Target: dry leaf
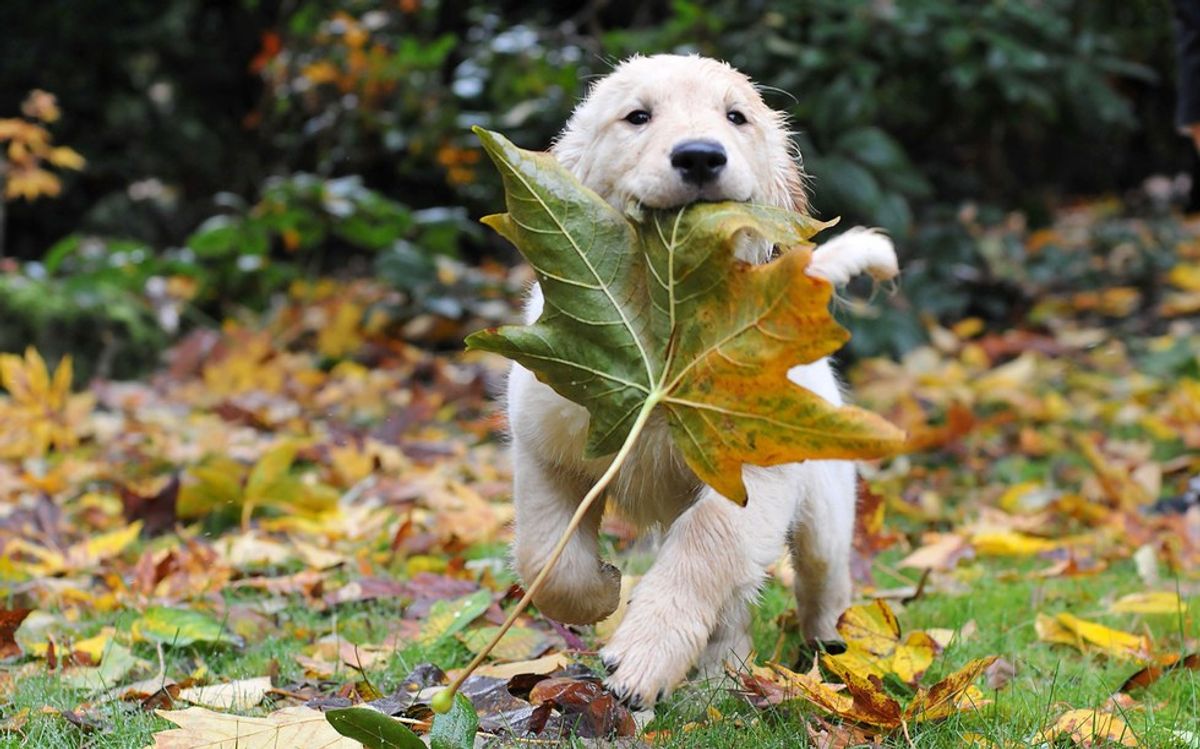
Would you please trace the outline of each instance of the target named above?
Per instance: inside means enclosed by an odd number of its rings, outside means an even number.
[[[283,749],[364,749],[362,744],[342,736],[328,723],[322,712],[301,706],[286,708],[264,717],[248,717],[214,712],[201,707],[193,707],[180,711],[157,710],[155,714],[181,727],[158,732],[154,736],[154,743],[146,749]]]
[[[1075,745],[1083,747],[1103,746],[1113,742],[1123,746],[1138,747],[1135,736],[1122,719],[1114,715],[1097,710],[1085,709],[1075,709],[1068,711],[1058,718],[1053,726],[1042,731],[1039,735],[1039,739],[1052,744],[1060,737],[1069,738]]]
[[[211,685],[181,689],[177,698],[200,706],[221,710],[244,711],[259,704],[272,686],[270,677],[258,677]]]

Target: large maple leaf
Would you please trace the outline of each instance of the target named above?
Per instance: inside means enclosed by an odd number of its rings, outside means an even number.
[[[829,315],[830,284],[805,274],[810,254],[804,241],[827,225],[809,217],[765,206],[737,203],[696,204],[679,210],[646,212],[638,221],[629,220],[560,166],[550,154],[521,150],[496,133],[475,129],[504,182],[508,212],[483,219],[516,246],[534,268],[544,297],[544,310],[535,324],[484,330],[467,338],[468,347],[499,353],[522,364],[561,395],[587,408],[590,416],[586,457],[600,457],[617,451],[654,408],[664,409],[674,442],[697,477],[742,505],[747,500],[741,469],[744,464],[767,466],[804,460],[874,458],[895,454],[903,446],[904,434],[876,414],[850,406],[836,406],[788,379],[788,370],[836,352],[850,336]],[[735,258],[735,247],[749,235],[788,250],[772,262],[756,266]]]

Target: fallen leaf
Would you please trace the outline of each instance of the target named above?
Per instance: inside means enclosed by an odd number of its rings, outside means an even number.
[[[178,699],[204,707],[223,710],[243,711],[258,705],[272,687],[270,677],[258,677],[211,685],[181,689],[177,695]]]
[[[1062,737],[1068,738],[1075,744],[1082,747],[1102,746],[1114,742],[1122,746],[1138,747],[1137,739],[1122,719],[1112,714],[1090,709],[1074,709],[1066,712],[1057,719],[1052,727],[1043,730],[1039,735],[1039,740],[1051,743]]]
[[[62,683],[70,688],[93,692],[98,692],[115,687],[137,666],[138,661],[127,647],[116,642],[110,642],[97,667],[81,667],[67,670],[62,677]]]
[[[16,631],[32,610],[24,608],[16,609],[0,609],[0,659],[5,659],[21,654],[21,648],[15,638]]]
[[[173,646],[182,647],[199,642],[214,644],[230,644],[240,647],[244,645],[242,638],[230,631],[224,623],[202,612],[190,609],[153,606],[146,611],[142,618],[134,622],[133,629],[135,636]]]
[[[1111,613],[1161,614],[1180,616],[1188,611],[1188,604],[1179,597],[1178,593],[1171,591],[1157,591],[1136,593],[1124,596],[1116,601],[1108,608]]]
[[[974,549],[967,539],[957,534],[949,533],[945,534],[936,534],[924,545],[915,550],[899,562],[899,566],[920,569],[949,570],[954,568],[960,560],[974,556]]]
[[[324,715],[329,724],[341,735],[361,742],[369,749],[425,749],[425,743],[404,724],[376,710],[364,706],[329,710]]]
[[[1035,620],[1035,627],[1040,639],[1047,642],[1071,645],[1084,652],[1098,651],[1117,658],[1146,660],[1150,658],[1151,646],[1147,637],[1135,635],[1081,619],[1064,611],[1052,617],[1039,613]]]
[[[1181,658],[1177,655],[1166,656],[1158,661],[1139,670],[1126,679],[1120,687],[1117,693],[1127,693],[1135,689],[1145,688],[1157,682],[1166,674],[1179,669],[1200,671],[1200,653],[1193,653]]]
[[[972,684],[997,660],[997,656],[989,656],[983,658],[972,660],[928,689],[920,688],[910,703],[904,714],[905,720],[922,721],[933,721],[945,718],[956,713],[976,709],[986,703],[978,689]]]
[[[837,628],[847,645],[846,653],[826,657],[825,661],[837,663],[839,668],[865,676],[870,675],[880,678],[893,673],[904,682],[914,684],[930,665],[942,647],[926,632],[913,632],[901,641],[899,624],[889,605],[883,599],[877,599],[870,604],[850,607],[839,620]]]
[[[156,715],[181,727],[154,733],[154,743],[145,749],[281,749],[287,747],[298,749],[363,749],[362,743],[340,735],[327,721],[323,712],[300,706],[282,709],[264,717],[250,717],[214,712],[202,707],[192,707],[185,710],[156,710]]]
[[[491,657],[503,661],[520,661],[534,658],[542,654],[550,645],[544,632],[527,627],[515,626],[508,630],[492,650]],[[465,631],[459,634],[459,639],[473,652],[477,652],[483,648],[499,630],[499,626],[487,626]]]
[[[475,670],[474,675],[506,680],[522,674],[548,674],[566,667],[572,662],[568,654],[559,652],[544,656],[534,660],[500,664],[485,664]],[[451,670],[446,674],[452,678],[457,675],[457,670]]]
[[[424,646],[431,646],[444,639],[453,636],[464,629],[485,612],[491,603],[491,591],[481,590],[464,597],[449,601],[438,601],[433,604],[422,628],[419,640]]]

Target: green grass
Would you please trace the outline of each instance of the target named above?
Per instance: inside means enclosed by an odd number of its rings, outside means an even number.
[[[1138,666],[1037,641],[1035,614],[1065,611],[1127,631],[1150,633],[1159,653],[1194,647],[1200,631],[1194,618],[1105,614],[1106,603],[1115,596],[1144,588],[1130,562],[1120,562],[1098,576],[1033,580],[1026,573],[1042,562],[982,561],[960,571],[956,593],[932,591],[904,607],[899,619],[905,632],[927,627],[959,628],[974,620],[976,633],[964,642],[954,642],[935,661],[922,683],[931,683],[974,658],[998,654],[1016,666],[1016,676],[999,692],[984,688],[989,706],[942,722],[910,727],[910,738],[917,747],[961,747],[966,734],[980,734],[999,746],[1029,746],[1034,736],[1066,709],[1099,707]],[[294,601],[268,616],[275,627],[240,650],[207,646],[164,649],[167,675],[177,679],[201,672],[228,680],[277,673],[276,684],[289,685],[302,681],[303,671],[293,658],[313,639],[336,629],[339,636],[353,642],[378,642],[401,611],[394,603],[368,602],[319,613]],[[729,693],[732,683],[714,687],[685,686],[660,707],[648,730],[663,731],[655,745],[670,747],[795,747],[808,745],[802,721],[814,708],[795,703],[760,712]],[[45,705],[65,711],[80,707],[86,696],[65,688],[55,675],[24,676],[9,703],[0,707],[0,717],[7,719],[27,708],[30,714],[21,732],[0,733],[0,747],[143,747],[152,744],[152,733],[170,725],[132,704],[111,703],[100,708],[101,730],[87,732],[57,715],[40,713]],[[1200,673],[1181,669],[1136,696],[1142,708],[1123,714],[1142,747],[1200,746],[1195,738],[1190,745],[1175,731],[1196,731],[1200,721]],[[382,694],[392,691],[414,664],[431,660],[446,668],[463,665],[470,654],[456,641],[430,652],[413,646],[395,652],[385,666],[364,676]],[[773,582],[763,592],[754,620],[754,640],[760,653],[771,654],[780,636],[778,619],[791,605],[789,593]],[[85,635],[105,624],[130,625],[126,615],[95,616],[77,625]],[[790,634],[784,638],[782,661],[790,664],[799,650],[798,638]],[[140,643],[134,653],[156,667],[156,650]],[[343,682],[365,678],[349,669],[327,685],[330,692]],[[889,746],[907,746],[904,736],[891,736]],[[233,603],[255,600],[239,595]]]

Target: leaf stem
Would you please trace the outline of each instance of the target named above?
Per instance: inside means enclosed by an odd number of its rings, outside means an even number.
[[[449,698],[436,695],[443,704],[452,704],[453,698],[463,683],[485,659],[528,606],[536,594],[541,590],[568,543],[576,532],[592,505],[599,498],[622,466],[647,422],[652,411],[659,401],[659,395],[656,390],[644,403],[627,437],[610,465],[583,498],[546,562],[500,628],[487,644],[455,679],[448,688]]]

